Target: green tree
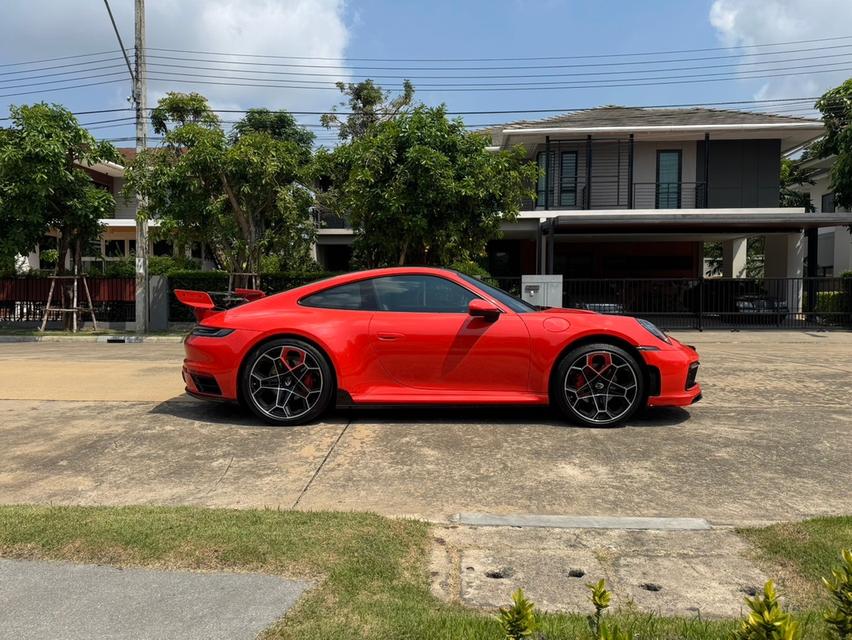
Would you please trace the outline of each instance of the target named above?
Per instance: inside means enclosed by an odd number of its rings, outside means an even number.
[[[343,102],[333,108],[331,113],[322,115],[321,122],[328,129],[338,128],[338,137],[342,140],[352,140],[362,137],[376,124],[389,121],[408,111],[412,104],[415,90],[411,82],[407,79],[403,83],[403,91],[394,97],[391,92],[383,90],[370,79],[357,83],[336,82],[336,86],[346,98]],[[337,110],[338,106],[349,109],[347,116],[342,120]]]
[[[817,157],[835,157],[830,174],[830,187],[834,194],[836,206],[852,209],[852,78],[839,86],[828,91],[820,97],[815,106],[821,112],[826,131],[825,136],[811,147],[811,154]]]
[[[168,93],[151,113],[153,131],[164,137],[162,145],[139,155],[128,170],[126,188],[141,193],[148,203],[141,213],[159,219],[162,230],[181,241],[204,241],[210,246],[218,263],[232,273],[258,273],[263,255],[275,255],[284,269],[300,269],[311,262],[310,249],[315,235],[310,210],[313,199],[311,192],[303,185],[303,174],[311,159],[312,134],[299,128],[288,112],[250,111],[228,136],[203,96],[195,94]]]
[[[354,259],[360,265],[368,267],[411,264],[444,265],[471,260],[484,255],[488,240],[498,236],[500,224],[515,220],[522,197],[530,197],[538,171],[521,148],[496,152],[487,150],[490,140],[479,134],[467,132],[461,120],[449,120],[444,109],[421,106],[390,120],[374,124],[369,134],[339,146],[332,152],[321,150],[317,155],[315,174],[322,189],[321,204],[330,210],[348,216],[355,232]]]
[[[808,212],[815,212],[809,193],[796,188],[815,184],[812,177],[813,171],[803,168],[801,163],[787,158],[782,158],[780,170],[780,206],[785,207],[802,207]]]
[[[66,273],[66,261],[82,273],[82,254],[89,241],[98,237],[101,231],[99,219],[110,217],[114,211],[114,200],[111,194],[95,185],[83,167],[107,161],[117,162],[120,156],[111,144],[97,141],[88,131],[81,127],[74,116],[61,106],[41,103],[28,106],[11,107],[11,126],[0,131],[0,261],[7,263],[13,255],[31,252],[43,236],[53,228],[59,233],[57,269],[59,273]]]

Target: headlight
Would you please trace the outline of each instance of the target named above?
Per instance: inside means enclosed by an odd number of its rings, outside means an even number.
[[[192,329],[190,336],[218,338],[224,337],[232,333],[235,330],[231,329],[210,327],[199,325]]]
[[[636,318],[637,322],[645,329],[654,336],[668,344],[672,344],[670,338],[661,330],[655,325],[649,321],[640,318]]]

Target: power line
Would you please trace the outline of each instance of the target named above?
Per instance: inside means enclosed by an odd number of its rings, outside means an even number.
[[[125,77],[117,79],[73,85],[64,87],[56,87],[48,89],[46,91],[58,91],[67,90],[112,84],[126,81]],[[30,91],[12,93],[0,94],[0,98],[21,96],[24,95],[29,95],[42,93],[46,90],[34,90]]]
[[[72,55],[57,57],[32,61],[9,63],[0,64],[1,67],[21,66],[35,64],[39,64],[47,62],[60,61],[74,59],[78,59],[83,57],[87,57],[103,55],[119,53],[118,49],[117,50],[105,51],[92,53]]]
[[[792,71],[806,69],[818,69],[828,67],[835,67],[843,65],[852,65],[852,60],[844,60],[839,62],[825,63],[818,65],[799,65],[787,67],[781,67],[753,69],[742,72],[722,72],[697,74],[666,75],[637,77],[633,75],[626,77],[606,79],[583,79],[582,82],[597,83],[620,81],[630,81],[689,78],[697,79],[724,76],[729,76],[746,79],[754,76],[749,74],[762,73],[770,71]],[[189,78],[215,78],[225,80],[240,80],[264,82],[268,81],[302,83],[293,87],[302,88],[305,84],[314,85],[308,88],[316,88],[337,89],[336,84],[331,82],[300,79],[285,79],[279,80],[249,76],[223,76],[219,74],[187,73],[172,71],[159,71],[153,68],[152,73],[160,72],[173,76]],[[452,87],[522,87],[542,85],[565,85],[572,81],[560,80],[535,80],[530,82],[525,81],[489,83],[483,82],[449,83],[422,83],[417,85],[418,88],[429,89]],[[582,74],[567,74],[584,76],[606,74]],[[628,72],[615,72],[623,76]],[[711,69],[716,67],[701,67],[701,69]],[[291,85],[281,85],[286,87]]]
[[[622,71],[594,71],[562,73],[481,75],[451,75],[425,76],[372,74],[368,76],[360,75],[355,78],[410,80],[439,79],[485,79],[538,78],[576,77],[585,76],[620,75],[636,73],[635,69]],[[336,73],[278,71],[176,64],[170,63],[156,63],[151,67],[175,69],[187,69],[199,71],[246,72],[253,74],[280,76],[297,76],[299,82],[314,83],[320,82],[302,79],[306,77],[324,77],[342,80],[352,80],[347,76]],[[722,64],[718,65],[684,66],[661,69],[649,69],[648,72],[690,71],[712,69],[749,67],[757,65],[778,64],[840,58],[852,55],[851,51],[846,53],[817,56],[810,56],[780,60]]]
[[[358,70],[435,71],[507,70],[529,70],[575,68],[625,66],[630,66],[679,62],[708,61],[730,59],[741,59],[742,55],[726,55],[682,58],[660,61],[635,61],[565,64],[549,65],[481,66],[448,67],[420,66],[413,67],[403,66],[364,66],[344,65],[347,70]],[[240,64],[254,66],[318,69],[337,69],[342,65],[326,65],[264,62],[245,62]],[[748,54],[752,57],[792,53],[815,52],[838,49],[848,49],[852,47],[852,43],[840,45],[796,49]],[[151,54],[149,58],[165,60],[174,60],[186,62],[227,63],[227,60],[214,60],[202,58],[191,58]]]
[[[99,73],[75,77],[73,78],[58,79],[40,82],[10,85],[0,86],[0,90],[14,89],[65,83],[66,82],[77,82],[75,81],[97,78],[106,78],[119,75],[123,77],[123,71],[117,71],[119,72],[105,73]],[[48,91],[55,90],[53,89],[45,89]],[[61,90],[62,87],[56,88]]]
[[[121,57],[115,55],[114,57],[75,63],[45,67],[34,69],[26,69],[14,71],[8,71],[0,72],[0,76],[16,75],[44,71],[52,71],[52,70],[96,64],[104,62],[110,62],[121,61]],[[70,71],[67,73],[80,72],[84,72],[88,69],[80,69],[76,71]]]
[[[634,70],[626,71],[606,71],[534,74],[468,75],[413,76],[385,75],[372,75],[370,79],[408,79],[412,80],[433,79],[473,79],[490,80],[509,79],[581,77],[586,76],[617,76],[638,73]],[[187,69],[197,71],[217,71],[230,73],[247,72],[253,75],[276,76],[295,76],[299,78],[288,81],[312,84],[322,84],[329,81],[308,80],[303,77],[325,77],[343,80],[351,80],[338,74],[329,74],[310,72],[274,71],[162,63],[155,63],[156,69]],[[848,53],[790,58],[780,60],[693,66],[646,70],[651,73],[677,71],[697,71],[709,69],[738,68],[759,65],[776,65],[792,62],[834,59],[850,56],[852,52]],[[17,82],[62,76],[57,82],[64,80],[69,82],[98,76],[79,76],[69,77],[73,74],[112,70],[120,68],[119,64],[23,77],[0,79],[0,83]],[[768,67],[759,69],[768,71],[783,70],[797,67]],[[262,80],[266,78],[251,78],[232,76],[224,76],[224,78]],[[194,75],[170,71],[164,71],[173,75],[189,76]],[[10,85],[5,88],[25,87],[31,85]],[[223,77],[218,74],[214,76],[198,74],[198,77]],[[851,61],[840,62],[823,64],[844,64]],[[419,86],[433,86],[427,84]]]
[[[616,88],[686,84],[695,84],[736,80],[761,79],[817,74],[841,71],[851,71],[852,68],[822,69],[807,68],[806,72],[748,75],[741,74],[731,75],[727,77],[709,77],[698,79],[692,76],[682,79],[669,80],[664,77],[641,79],[650,81],[602,84],[566,84],[539,86],[517,85],[505,86],[443,86],[431,90],[436,93],[451,92],[515,91],[521,88],[527,91],[571,89]],[[318,86],[285,84],[281,83],[269,84],[236,82],[209,81],[194,79],[184,79],[172,77],[158,77],[148,76],[149,80],[193,85],[200,84],[218,86],[232,86],[258,88],[329,90],[336,90],[335,86]],[[401,90],[403,87],[391,87],[390,90]],[[590,83],[595,81],[585,81]]]
[[[725,51],[760,48],[852,39],[851,35],[815,39],[733,46],[648,52],[627,52],[607,54],[587,54],[563,56],[514,57],[500,58],[380,58],[341,58],[308,56],[292,56],[257,54],[216,52],[147,47],[148,51],[159,51],[205,55],[275,59],[306,60],[375,62],[485,62],[555,60],[580,59],[589,59],[659,55],[670,55],[686,53],[695,53],[715,51]]]

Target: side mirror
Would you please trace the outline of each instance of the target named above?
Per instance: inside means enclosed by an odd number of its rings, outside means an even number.
[[[469,302],[469,315],[475,317],[479,317],[489,322],[493,322],[498,319],[500,312],[498,308],[488,301],[479,298],[475,298]]]

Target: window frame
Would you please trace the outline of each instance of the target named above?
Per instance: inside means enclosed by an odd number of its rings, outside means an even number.
[[[373,306],[377,306],[377,302],[375,294],[375,290],[372,284],[373,277],[367,277],[351,281],[333,285],[308,293],[297,300],[297,305],[305,308],[355,312],[367,312],[372,313],[377,310],[373,308],[357,308],[335,307],[321,306],[309,304],[306,301],[310,298],[319,294],[326,293],[335,289],[351,285],[362,285],[369,281],[369,287],[372,293],[373,302]]]
[[[683,149],[657,149],[656,156],[655,209],[678,209],[682,208],[683,163]],[[660,185],[662,184],[660,180],[660,158],[663,153],[671,153],[676,154],[678,159],[677,186],[677,198],[675,207],[660,207],[661,200]],[[670,199],[671,195],[667,193],[666,200]]]
[[[579,172],[579,156],[577,150],[560,151],[559,178],[559,207],[577,207],[578,176]],[[571,182],[571,187],[566,189],[566,178],[564,170],[564,163],[566,155],[572,155],[574,158],[574,174],[568,177]],[[569,194],[573,196],[573,202],[566,203],[564,197]]]
[[[539,151],[536,156],[536,162],[539,173],[536,184],[536,208],[545,208],[546,204],[548,187],[548,178],[549,166],[547,159],[546,151]]]
[[[378,276],[370,276],[347,282],[333,285],[307,294],[298,299],[297,305],[313,309],[327,309],[339,311],[347,311],[381,313],[405,313],[420,314],[429,313],[450,315],[459,315],[468,314],[467,310],[462,312],[436,311],[387,311],[379,308],[378,294],[374,285],[375,280],[396,277],[416,277],[433,278],[445,281],[471,293],[473,297],[495,303],[495,301],[484,297],[482,292],[470,286],[465,281],[459,282],[442,275],[421,273],[401,273]],[[321,307],[305,303],[312,296],[345,286],[369,281],[376,309],[355,309],[336,307]],[[497,303],[497,308],[501,313],[505,312],[504,305]]]

